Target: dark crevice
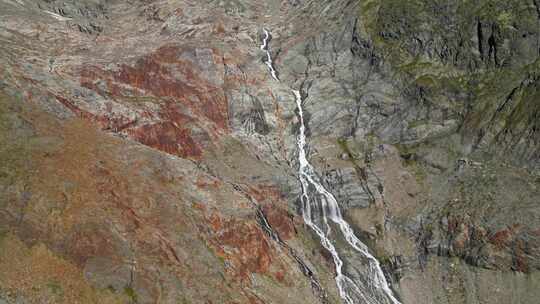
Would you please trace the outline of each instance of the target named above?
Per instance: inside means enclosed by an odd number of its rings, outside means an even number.
[[[262,208],[252,196],[237,183],[227,182],[238,192],[242,194],[245,198],[249,200],[254,207],[258,224],[265,233],[280,246],[285,249],[288,253],[296,262],[301,272],[310,280],[311,288],[320,300],[322,304],[329,304],[328,295],[320,283],[315,274],[294,249],[287,244],[279,235],[279,233],[272,228]]]
[[[488,39],[488,44],[489,48],[488,53],[488,58],[490,61],[493,57],[493,61],[496,67],[500,66],[499,65],[497,44],[496,37],[495,37],[497,29],[496,25],[492,25],[492,32],[489,38]]]
[[[535,6],[538,18],[540,21],[540,0],[532,0],[534,6]]]
[[[540,0],[533,0],[533,5],[535,6],[537,14],[538,20],[538,28],[540,28]],[[540,33],[537,33],[537,53],[540,58]]]
[[[483,37],[482,24],[478,18],[477,23],[477,32],[478,46],[478,50],[480,54],[480,57],[482,61],[484,60],[483,41]]]
[[[488,122],[485,128],[482,128],[478,130],[477,138],[474,145],[474,149],[477,149],[479,145],[485,136],[490,131],[492,127],[495,123],[497,118],[512,102],[515,96],[519,89],[522,89],[523,81],[521,85],[512,89],[505,99],[497,108]],[[495,139],[497,139],[502,131],[496,134]]]

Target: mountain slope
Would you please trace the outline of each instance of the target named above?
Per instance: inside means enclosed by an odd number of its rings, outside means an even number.
[[[334,260],[302,218],[297,139],[301,125],[293,90],[300,91],[307,156],[323,186],[335,196],[345,220],[378,260],[394,293],[402,303],[537,303],[540,253],[538,93],[540,8],[537,1],[476,0],[449,4],[443,1],[343,0],[328,1],[170,0],[103,1],[0,0],[0,267],[0,302],[14,303],[340,303]],[[331,239],[344,262],[343,273],[363,286],[369,286],[367,265],[343,238]],[[262,45],[268,29],[267,48],[280,81],[273,80]]]

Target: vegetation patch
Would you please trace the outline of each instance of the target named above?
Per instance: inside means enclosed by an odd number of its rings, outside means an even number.
[[[137,303],[138,298],[136,293],[134,289],[132,287],[128,286],[127,285],[124,289],[124,293],[129,297],[132,303]]]

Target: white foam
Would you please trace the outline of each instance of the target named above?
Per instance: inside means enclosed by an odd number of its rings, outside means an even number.
[[[302,209],[304,221],[314,230],[321,240],[322,245],[332,254],[336,267],[336,280],[341,297],[348,303],[354,303],[352,296],[346,292],[348,287],[366,303],[381,303],[381,297],[378,293],[383,295],[382,299],[387,298],[394,304],[401,304],[394,296],[390,288],[378,261],[369,251],[366,245],[361,242],[355,235],[351,227],[342,217],[337,201],[333,195],[322,186],[312,166],[307,159],[305,148],[306,142],[304,121],[301,95],[299,91],[293,90],[298,110],[298,114],[300,123],[299,133],[297,139],[299,167],[299,178],[302,185]],[[374,290],[372,294],[362,291],[364,289],[355,284],[354,281],[342,273],[342,269],[343,263],[328,236],[331,232],[328,219],[338,225],[348,244],[368,260],[369,266],[368,271],[370,276],[373,281]],[[322,209],[322,221],[325,225],[326,233],[323,232],[323,228],[317,226],[313,220],[313,207]],[[310,184],[316,191],[316,195],[320,196],[319,199],[311,199],[308,195],[308,191]],[[317,206],[319,201],[322,206]],[[346,282],[348,286],[344,286]]]
[[[43,11],[48,14],[52,17],[60,21],[67,21],[72,20],[72,18],[66,17],[64,17],[56,13],[48,11]]]
[[[266,54],[267,59],[265,63],[268,68],[271,75],[274,80],[279,81],[276,70],[274,68],[272,58],[269,49],[268,41],[270,37],[270,35],[267,29],[263,29],[265,36],[263,39],[263,44],[260,46],[261,50],[264,50]]]

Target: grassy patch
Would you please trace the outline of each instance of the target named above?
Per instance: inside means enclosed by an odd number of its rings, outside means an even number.
[[[127,285],[124,289],[124,292],[129,298],[132,303],[137,303],[138,298],[136,293],[134,289],[132,287],[128,286]]]
[[[62,286],[57,282],[53,282],[55,281],[48,283],[47,286],[51,293],[55,294],[54,295],[62,297],[64,293]]]
[[[0,91],[0,184],[11,185],[17,181],[23,179],[28,179],[30,163],[30,140],[31,132],[28,125],[22,115],[22,108],[14,99],[8,96],[4,95]]]

